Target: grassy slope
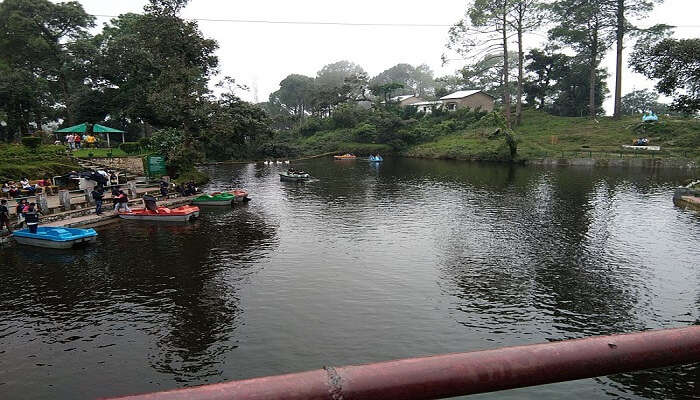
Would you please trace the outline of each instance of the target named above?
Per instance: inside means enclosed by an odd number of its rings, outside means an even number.
[[[523,123],[513,131],[517,133],[519,159],[530,159],[548,157],[589,157],[613,157],[622,150],[621,144],[631,144],[633,139],[640,137],[649,137],[651,145],[660,145],[663,151],[656,156],[669,157],[680,157],[700,160],[700,121],[689,119],[664,119],[653,127],[647,127],[646,133],[633,130],[639,125],[640,117],[625,117],[620,120],[614,120],[608,117],[599,118],[597,123],[586,118],[559,117],[536,111],[526,111],[523,116]],[[461,133],[440,137],[435,141],[415,146],[405,151],[404,155],[417,157],[467,159],[499,159],[494,152],[499,148],[496,141],[486,139],[480,130],[469,129]]]
[[[32,180],[38,179],[48,176],[53,176],[63,174],[72,170],[79,168],[72,160],[65,156],[65,148],[62,146],[44,145],[36,149],[30,149],[21,145],[12,144],[10,145],[0,145],[0,183],[9,180],[17,180],[26,177]]]
[[[362,143],[352,141],[352,135],[348,129],[337,129],[339,130],[326,131],[320,132],[312,136],[303,138],[294,144],[300,149],[300,155],[311,155],[322,154],[332,152],[344,153],[348,152],[360,155],[367,155],[371,153],[388,153],[392,150],[390,146],[384,144]]]
[[[73,156],[79,158],[87,158],[91,157],[90,154],[94,157],[102,158],[109,157],[125,157],[129,155],[122,150],[117,148],[108,149],[110,148],[99,148],[91,149],[85,148],[83,149],[76,150],[73,152]]]

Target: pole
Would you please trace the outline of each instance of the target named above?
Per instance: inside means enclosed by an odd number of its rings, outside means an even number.
[[[106,134],[107,141],[108,147],[109,148],[111,148],[110,141],[110,136],[108,131]]]
[[[552,383],[695,362],[700,361],[700,325],[685,328],[650,331],[630,334],[594,337],[541,344],[400,360],[337,368],[327,367],[317,370],[285,375],[272,376],[120,398],[124,400],[297,400],[364,400],[375,399],[418,400],[435,399]]]

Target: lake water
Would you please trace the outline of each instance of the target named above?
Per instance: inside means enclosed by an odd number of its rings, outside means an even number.
[[[211,167],[212,189],[246,187],[254,200],[245,206],[203,211],[200,220],[184,226],[124,221],[99,228],[98,245],[83,250],[50,252],[15,246],[0,250],[0,397],[4,399],[84,399],[159,390],[317,368],[442,353],[468,351],[603,334],[700,324],[700,214],[673,207],[671,199],[674,186],[691,177],[689,172],[666,170],[517,167],[431,160],[389,159],[379,167],[360,160],[337,162],[322,158],[297,164],[320,180],[303,184],[281,183],[277,174],[284,166],[244,165]],[[631,399],[697,398],[700,388],[700,368],[696,365],[577,381],[473,396],[478,399],[624,398]]]

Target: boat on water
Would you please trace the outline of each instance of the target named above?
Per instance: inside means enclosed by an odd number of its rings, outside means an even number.
[[[186,222],[198,217],[200,210],[198,206],[186,205],[171,209],[166,207],[157,206],[155,197],[149,196],[143,196],[145,208],[132,209],[132,211],[119,211],[119,217],[123,219],[132,220],[162,221],[165,222]]]
[[[192,204],[200,206],[229,206],[235,203],[241,203],[249,201],[248,192],[242,189],[236,189],[226,192],[216,192],[202,195],[192,200]]]
[[[382,162],[383,160],[383,159],[380,155],[374,156],[375,155],[370,155],[368,159],[369,162]]]
[[[236,197],[234,194],[226,192],[223,193],[219,192],[208,194],[204,194],[192,200],[192,204],[200,206],[229,206],[235,201]]]
[[[227,193],[234,195],[234,203],[238,203],[247,202],[251,200],[248,196],[248,192],[246,190],[242,189],[235,189]]]
[[[313,178],[309,174],[303,171],[299,171],[290,169],[290,170],[280,173],[279,174],[281,181],[296,182],[308,181]]]
[[[347,153],[343,155],[335,155],[334,158],[336,160],[349,160],[358,158],[354,155],[349,153]]]
[[[86,229],[59,227],[49,227],[39,226],[36,233],[32,233],[27,229],[14,231],[12,235],[16,242],[23,245],[27,245],[57,249],[67,249],[96,242],[97,234],[94,229]]]

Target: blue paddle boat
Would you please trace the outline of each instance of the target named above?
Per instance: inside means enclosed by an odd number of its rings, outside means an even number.
[[[645,122],[657,122],[659,117],[652,112],[647,113],[649,114],[645,113],[643,114],[642,121]]]
[[[13,237],[19,244],[58,249],[66,249],[81,245],[85,245],[96,241],[97,234],[94,229],[85,229],[58,227],[45,227],[39,226],[36,233],[32,233],[27,229],[19,230],[13,232]]]
[[[379,155],[370,155],[368,159],[369,162],[382,162],[383,160],[383,158]]]

